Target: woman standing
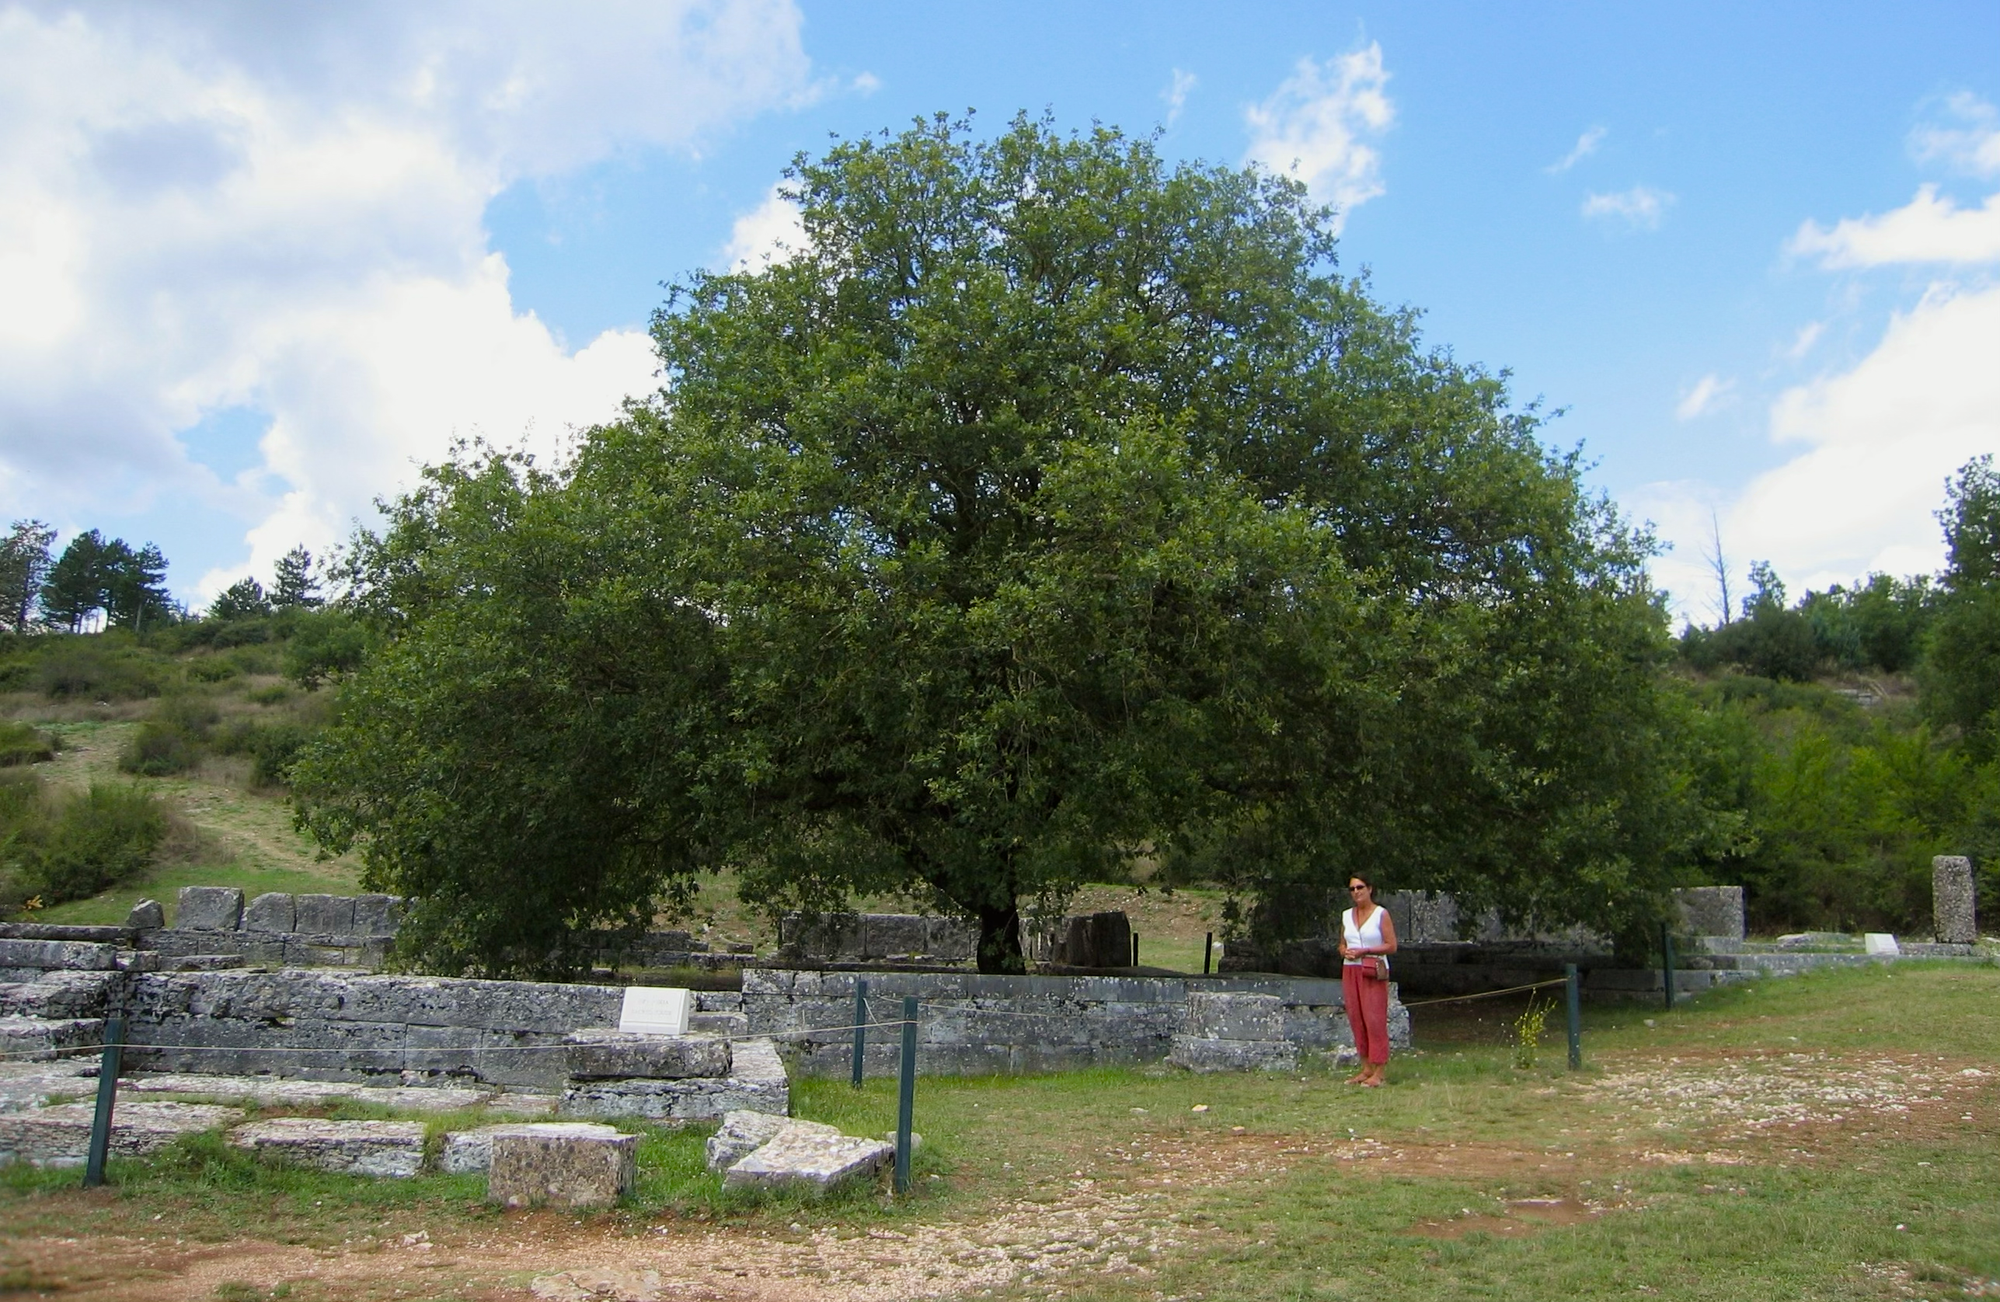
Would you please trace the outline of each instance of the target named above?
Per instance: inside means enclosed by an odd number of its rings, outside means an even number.
[[[1389,984],[1388,955],[1396,953],[1398,946],[1394,925],[1387,911],[1375,903],[1373,884],[1364,874],[1351,874],[1348,888],[1353,906],[1342,913],[1343,936],[1338,949],[1343,959],[1343,988],[1346,1007],[1362,1069],[1348,1082],[1374,1088],[1385,1084],[1384,1073],[1389,1054],[1387,1022]]]

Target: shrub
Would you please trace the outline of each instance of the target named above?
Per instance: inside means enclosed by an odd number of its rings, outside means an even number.
[[[214,748],[221,753],[250,756],[252,763],[250,781],[253,787],[285,786],[289,784],[291,769],[303,748],[318,736],[321,728],[294,719],[262,723],[245,720],[235,721],[214,739]]]
[[[106,643],[88,635],[58,635],[50,637],[36,674],[38,688],[50,698],[96,700],[140,699],[157,695],[162,688],[162,669],[135,648]]]
[[[323,682],[355,671],[365,660],[372,644],[368,628],[349,614],[337,610],[300,611],[295,617],[292,636],[286,648],[283,670],[286,676],[309,691]]]
[[[219,717],[215,706],[204,698],[185,695],[165,697],[120,755],[118,764],[121,771],[148,776],[162,776],[187,771],[198,763],[210,732]]]
[[[187,665],[187,674],[193,681],[210,683],[224,681],[238,676],[242,671],[234,662],[226,658],[211,655],[195,658]]]
[[[39,896],[46,905],[91,896],[139,872],[150,863],[168,832],[169,818],[162,804],[138,788],[94,783],[88,792],[55,796],[39,778],[28,773],[0,776],[0,875],[6,878],[3,894],[11,905],[23,897]]]
[[[57,748],[54,739],[21,722],[0,722],[0,767],[9,767],[51,760]]]
[[[291,698],[292,690],[287,684],[280,683],[252,690],[247,693],[247,699],[256,704],[268,706],[280,704]]]

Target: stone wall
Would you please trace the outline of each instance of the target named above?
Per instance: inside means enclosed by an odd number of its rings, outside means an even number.
[[[831,961],[841,962],[901,961],[947,963],[970,961],[977,955],[978,928],[957,918],[928,915],[839,913],[813,914],[793,912],[779,919],[779,956],[793,962]]]
[[[251,963],[298,967],[380,967],[401,921],[402,899],[377,893],[354,896],[311,894],[267,893],[245,902],[242,890],[225,887],[182,887],[171,927],[157,925],[162,911],[148,900],[134,909],[132,922],[137,946],[173,959],[197,955],[232,955]]]
[[[1283,1003],[1284,1037],[1306,1051],[1328,1051],[1352,1044],[1339,982],[1280,978],[1199,978],[823,972],[769,969],[744,971],[742,1005],[751,1034],[774,1036],[797,1071],[814,1076],[843,1076],[850,1068],[855,981],[867,980],[870,1021],[889,1023],[901,1018],[903,996],[920,999],[918,1070],[933,1074],[983,1074],[1040,1072],[1165,1060],[1184,1027],[1189,991],[1276,995]],[[895,1074],[900,1029],[885,1025],[868,1032],[863,1068],[868,1075]],[[1391,1042],[1409,1045],[1409,1017],[1391,989]],[[823,1036],[797,1033],[830,1027]]]

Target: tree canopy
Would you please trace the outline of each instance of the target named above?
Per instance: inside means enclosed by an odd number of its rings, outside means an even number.
[[[1163,161],[1152,143],[1105,129],[1069,136],[1024,118],[990,141],[943,117],[796,161],[789,177],[803,216],[803,246],[760,270],[690,276],[653,320],[666,389],[593,432],[559,469],[469,449],[396,504],[382,536],[357,539],[355,602],[388,640],[346,687],[340,724],[292,773],[304,823],[330,848],[362,845],[370,881],[416,899],[406,941],[420,961],[444,970],[555,970],[575,960],[587,927],[642,924],[705,869],[731,864],[759,903],[827,907],[858,891],[898,890],[980,922],[982,970],[1020,970],[1020,912],[1148,858],[1231,884],[1301,931],[1320,923],[1326,885],[1356,868],[1552,921],[1641,915],[1695,845],[1721,834],[1677,763],[1686,723],[1657,685],[1666,621],[1642,571],[1648,544],[1580,488],[1578,461],[1543,449],[1535,410],[1511,405],[1502,379],[1422,346],[1412,313],[1385,309],[1335,267],[1331,215],[1286,178]]]

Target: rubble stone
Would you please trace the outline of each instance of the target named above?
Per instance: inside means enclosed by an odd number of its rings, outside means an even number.
[[[826,1124],[743,1110],[726,1113],[722,1125],[706,1144],[706,1164],[710,1171],[726,1171],[742,1159],[790,1129],[809,1134],[837,1136],[841,1133],[837,1128]]]
[[[125,925],[130,928],[139,929],[156,929],[164,927],[165,923],[164,909],[160,903],[149,898],[140,900],[129,912]]]
[[[607,1126],[572,1123],[528,1123],[501,1129],[491,1136],[491,1154],[488,1175],[488,1199],[512,1207],[546,1204],[574,1207],[607,1206],[633,1191],[636,1181],[636,1135],[622,1134]]]
[[[894,1146],[883,1141],[786,1127],[768,1142],[731,1165],[724,1178],[724,1188],[763,1187],[800,1187],[824,1192],[850,1180],[870,1178],[894,1161]]]
[[[279,1118],[237,1126],[229,1135],[230,1143],[295,1164],[326,1171],[385,1178],[408,1178],[416,1176],[422,1168],[425,1131],[423,1123],[406,1121],[335,1121],[307,1118]]]

